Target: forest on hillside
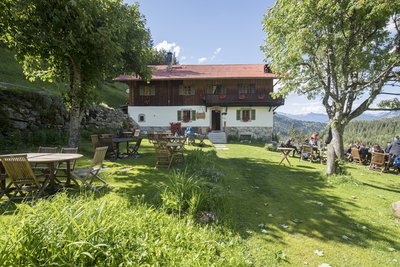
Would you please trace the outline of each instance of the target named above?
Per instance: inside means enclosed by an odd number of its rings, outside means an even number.
[[[371,121],[357,120],[351,121],[347,126],[344,133],[344,145],[354,142],[362,142],[369,146],[377,143],[384,147],[388,141],[392,141],[395,136],[400,135],[400,116],[392,118],[385,118],[378,120]],[[279,114],[274,114],[274,135],[277,140],[281,142],[286,140],[289,137],[293,137],[297,140],[304,140],[309,137],[310,137],[313,132],[319,132],[320,140],[324,140],[328,132],[327,126],[323,123],[294,120]]]

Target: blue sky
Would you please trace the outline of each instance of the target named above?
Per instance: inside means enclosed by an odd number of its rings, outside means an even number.
[[[147,26],[150,30],[154,44],[158,48],[163,48],[176,54],[180,64],[213,64],[264,63],[264,56],[260,49],[267,35],[262,29],[263,15],[268,8],[273,6],[275,0],[248,0],[201,0],[145,0],[131,1],[125,0],[126,3],[138,2],[140,11],[145,17],[147,21]],[[285,99],[285,105],[278,108],[277,111],[294,114],[303,114],[312,112],[319,113],[325,113],[325,109],[319,99],[309,100],[302,96],[290,95]]]

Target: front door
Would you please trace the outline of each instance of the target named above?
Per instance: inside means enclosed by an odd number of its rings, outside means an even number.
[[[212,110],[212,130],[219,131],[221,130],[221,114],[220,110]]]

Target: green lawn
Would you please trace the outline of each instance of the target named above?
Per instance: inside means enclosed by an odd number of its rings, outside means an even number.
[[[390,204],[400,199],[400,176],[370,171],[363,166],[347,165],[351,176],[324,177],[324,165],[300,161],[296,158],[289,158],[294,166],[277,166],[280,159],[279,153],[266,151],[261,145],[227,144],[228,150],[217,150],[217,165],[223,172],[222,182],[225,195],[224,201],[219,204],[223,208],[218,222],[222,227],[240,238],[247,264],[258,266],[301,266],[305,265],[316,266],[326,263],[332,266],[400,266],[400,223],[392,217]],[[145,141],[140,150],[142,156],[137,159],[126,159],[106,163],[107,171],[101,175],[112,185],[99,196],[104,199],[126,199],[130,201],[143,194],[143,201],[151,206],[159,201],[159,192],[168,182],[168,177],[172,171],[155,169],[154,149]],[[89,163],[92,153],[89,143],[84,143],[82,151],[87,157],[79,162],[80,167]],[[8,214],[0,216],[0,221],[7,225],[16,216]],[[121,213],[128,212],[129,206],[121,208]]]

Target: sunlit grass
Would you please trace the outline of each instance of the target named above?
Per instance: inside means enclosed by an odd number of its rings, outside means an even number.
[[[112,216],[124,218],[133,225],[144,223],[138,210],[154,214],[153,220],[159,220],[163,228],[173,229],[172,225],[164,225],[168,221],[177,226],[177,231],[185,231],[185,225],[189,224],[185,241],[180,243],[169,240],[171,248],[163,264],[182,265],[193,263],[182,260],[180,253],[188,253],[185,249],[193,245],[190,241],[195,231],[200,231],[204,236],[213,235],[215,226],[219,229],[218,237],[227,240],[234,238],[233,247],[226,255],[233,258],[232,262],[218,261],[198,261],[198,265],[208,266],[213,263],[220,266],[251,264],[258,266],[304,266],[317,266],[325,262],[333,266],[398,266],[400,259],[400,223],[392,217],[390,203],[399,200],[400,186],[400,176],[371,171],[362,166],[348,165],[349,176],[325,177],[325,165],[300,161],[296,158],[289,158],[293,166],[277,165],[281,158],[279,153],[267,151],[260,145],[227,144],[228,150],[217,150],[212,160],[215,164],[215,172],[209,168],[198,170],[206,175],[218,173],[219,193],[223,194],[222,202],[217,204],[224,207],[219,210],[221,219],[211,227],[196,226],[194,220],[165,213],[160,202],[160,190],[170,183],[170,176],[173,170],[155,169],[154,147],[145,140],[139,151],[142,155],[136,159],[129,158],[106,163],[107,170],[101,175],[110,183],[110,187],[95,199],[78,197],[83,193],[73,191],[59,200],[68,209],[73,210],[83,205],[89,214],[94,214],[103,201],[111,204],[104,206],[111,210]],[[51,200],[45,199],[32,209],[20,203],[10,209],[11,213],[15,208],[24,207],[22,212],[17,209],[17,215],[1,215],[0,219],[6,232],[13,228],[23,220],[39,212],[43,217],[46,210],[53,214]],[[86,140],[81,147],[81,152],[85,154],[85,159],[79,161],[78,167],[87,166],[94,152]],[[203,161],[201,157],[194,155],[185,159],[195,161]],[[229,234],[225,235],[226,229],[240,237],[240,242]],[[88,256],[73,254],[79,259],[88,259]],[[151,221],[148,229],[159,229]],[[176,168],[183,170],[185,165],[175,164]],[[114,205],[119,205],[119,214],[113,209]],[[172,261],[173,251],[177,254],[176,261]],[[134,234],[126,234],[129,239],[136,238]],[[200,255],[209,255],[204,250],[200,249]],[[200,238],[193,237],[193,241],[199,242]],[[43,225],[50,217],[40,221]],[[237,257],[243,257],[243,262],[238,261]],[[194,246],[192,253],[200,248]],[[151,242],[142,246],[155,245]],[[66,227],[64,222],[58,227]],[[165,251],[156,244],[158,250]],[[78,202],[77,206],[72,205],[74,201]],[[205,148],[206,152],[212,148]],[[195,149],[189,146],[188,150]],[[111,216],[106,220],[112,220]]]

